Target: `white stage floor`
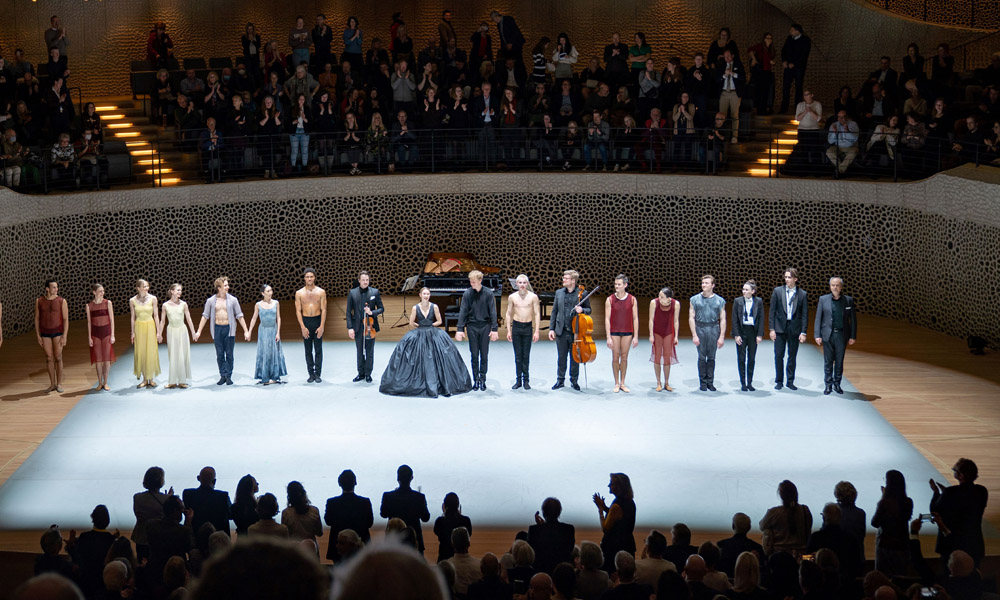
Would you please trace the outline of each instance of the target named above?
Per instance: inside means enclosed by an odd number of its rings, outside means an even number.
[[[811,507],[818,528],[821,510],[839,480],[851,480],[859,491],[859,504],[872,515],[886,469],[897,468],[905,474],[917,512],[926,512],[930,494],[926,481],[941,476],[858,391],[845,381],[845,395],[823,396],[822,355],[813,344],[799,349],[797,391],[773,391],[773,348],[767,341],[759,349],[755,393],[740,393],[732,339],[719,353],[715,393],[698,392],[695,346],[682,340],[671,380],[675,393],[657,393],[645,339],[633,353],[628,381],[633,393],[612,394],[609,351],[598,341],[599,357],[589,368],[589,389],[551,391],[555,370],[555,343],[539,342],[532,348],[532,391],[512,391],[513,361],[510,343],[492,343],[488,391],[437,399],[388,397],[378,394],[378,380],[395,343],[377,342],[375,383],[354,384],[354,342],[327,342],[323,384],[306,384],[301,342],[285,343],[291,384],[262,387],[253,383],[254,344],[236,344],[235,386],[218,386],[213,345],[200,343],[193,347],[194,387],[184,390],[158,389],[137,391],[129,352],[112,369],[111,392],[87,394],[0,489],[0,529],[43,529],[56,522],[64,527],[86,525],[91,508],[102,502],[110,508],[113,527],[132,528],[131,500],[148,466],[160,465],[177,492],[197,485],[195,477],[204,464],[218,469],[218,488],[234,492],[238,479],[249,472],[259,480],[261,493],[274,492],[283,505],[285,484],[299,479],[321,511],[326,498],[339,493],[335,478],[346,467],[358,474],[358,493],[371,497],[377,513],[381,492],[394,488],[398,464],[410,464],[435,516],[446,492],[458,492],[464,511],[479,526],[527,527],[546,496],[562,500],[565,521],[589,528],[598,526],[591,494],[607,495],[608,473],[622,471],[632,479],[640,525],[667,527],[677,521],[698,529],[728,530],[733,512],[745,511],[756,524],[768,507],[778,504],[775,487],[785,477],[797,483],[801,501]],[[166,347],[161,345],[161,365],[166,366]],[[847,360],[859,360],[849,349]]]

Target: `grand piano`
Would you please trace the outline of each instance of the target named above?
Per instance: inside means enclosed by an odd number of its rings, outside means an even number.
[[[502,322],[501,304],[503,279],[499,268],[480,265],[472,254],[453,252],[436,252],[429,255],[421,277],[421,286],[426,287],[431,291],[431,297],[444,298],[437,303],[441,306],[445,329],[457,324],[461,298],[465,290],[471,287],[467,274],[474,269],[484,273],[483,286],[493,290],[496,302],[498,322]]]

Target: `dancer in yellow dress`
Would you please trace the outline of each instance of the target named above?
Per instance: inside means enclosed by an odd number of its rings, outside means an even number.
[[[143,279],[139,279],[136,284],[137,294],[129,300],[131,320],[131,340],[134,346],[134,375],[142,381],[137,388],[156,387],[154,379],[160,372],[158,349],[158,342],[162,341],[162,336],[158,336],[160,317],[157,308],[157,298],[149,293],[149,283]]]

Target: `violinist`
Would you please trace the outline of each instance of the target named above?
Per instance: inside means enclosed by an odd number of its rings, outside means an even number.
[[[614,392],[631,392],[625,384],[625,377],[627,370],[629,350],[638,346],[638,304],[634,296],[627,292],[628,280],[627,275],[619,274],[614,280],[615,293],[607,298],[605,310],[605,321],[607,334],[607,347],[612,350],[612,369],[615,380]]]
[[[473,383],[472,390],[486,390],[486,376],[488,364],[489,342],[498,340],[498,328],[495,299],[493,290],[482,286],[483,273],[477,269],[468,273],[471,288],[466,289],[463,293],[457,326],[456,341],[463,341],[467,331],[469,339]]]
[[[346,311],[346,317],[349,337],[355,341],[357,354],[357,366],[358,373],[353,382],[365,381],[371,384],[372,376],[375,338],[379,328],[377,317],[385,311],[378,289],[370,286],[370,274],[366,271],[361,271],[358,276],[358,285],[349,292]]]
[[[531,344],[539,340],[540,314],[540,304],[538,296],[533,292],[527,275],[521,274],[516,278],[517,290],[509,296],[505,319],[507,331],[507,340],[512,342],[514,351],[516,376],[516,381],[512,388],[530,390],[529,377],[529,364]]]
[[[591,308],[589,298],[583,299],[584,294],[578,286],[579,274],[576,270],[566,270],[563,275],[562,281],[563,287],[556,292],[550,317],[549,339],[557,342],[557,380],[551,389],[555,390],[565,387],[564,382],[567,364],[567,360],[574,341],[574,335],[572,327],[573,317],[578,314],[591,315]],[[581,391],[578,383],[579,369],[579,364],[570,360],[570,385],[574,390]]]
[[[303,337],[308,376],[308,383],[320,383],[323,357],[322,348],[322,338],[325,328],[327,304],[326,291],[316,285],[316,273],[314,269],[308,267],[303,271],[304,286],[295,292],[295,304],[296,316]]]

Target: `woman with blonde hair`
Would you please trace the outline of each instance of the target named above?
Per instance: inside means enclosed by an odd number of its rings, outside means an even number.
[[[168,347],[169,372],[167,389],[178,387],[183,389],[189,387],[187,382],[191,377],[190,350],[189,332],[192,337],[195,331],[188,304],[180,299],[183,291],[182,285],[174,282],[169,288],[169,299],[162,304],[162,310],[158,327],[158,338],[162,339],[165,326],[167,333],[166,339]]]
[[[160,318],[157,308],[157,298],[149,293],[149,282],[140,278],[136,283],[137,294],[129,299],[130,313],[131,341],[134,347],[134,375],[141,381],[137,388],[156,388],[155,377],[161,373],[158,352],[158,342],[162,342],[162,337],[157,333],[160,328]]]
[[[636,550],[634,535],[636,512],[634,496],[629,477],[623,473],[611,473],[608,486],[610,492],[615,498],[609,507],[604,498],[597,493],[593,494],[593,500],[598,509],[603,535],[600,546],[604,556],[604,570],[610,573],[615,570],[614,557],[619,551],[624,550],[634,555]]]

